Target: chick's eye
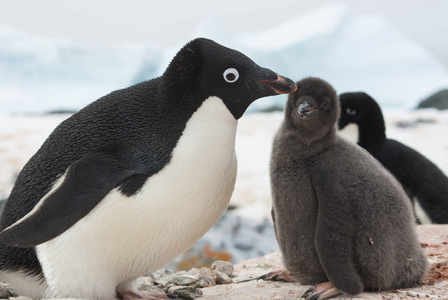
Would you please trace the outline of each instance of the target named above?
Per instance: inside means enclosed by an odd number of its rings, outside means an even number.
[[[346,112],[348,115],[352,115],[352,116],[356,114],[357,113],[355,109],[348,108],[347,107]]]
[[[230,68],[226,70],[225,71],[223,74],[224,79],[229,83],[233,83],[237,81],[239,77],[239,75],[238,71],[234,68]]]

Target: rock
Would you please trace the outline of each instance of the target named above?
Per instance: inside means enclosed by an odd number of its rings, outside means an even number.
[[[251,281],[257,280],[257,278],[255,278],[244,276],[240,276],[242,277],[238,277],[232,278],[233,283],[241,283]]]
[[[230,277],[231,276],[232,276],[234,269],[234,267],[232,263],[226,261],[222,261],[218,260],[213,263],[211,267],[212,270],[215,270],[223,273]]]
[[[210,268],[203,267],[199,270],[199,274],[200,278],[202,276],[209,276],[215,280],[216,278],[216,273],[215,271],[210,269]]]
[[[160,272],[160,273],[155,275],[154,278],[154,283],[164,288],[170,283],[175,273],[175,272],[168,270],[164,270],[162,271],[160,270],[156,272]]]
[[[174,285],[176,284],[170,282],[170,283],[167,284],[164,288],[164,289],[167,293],[169,289],[173,287],[177,287],[177,285]]]
[[[169,298],[164,290],[156,286],[152,285],[145,285],[142,290],[139,291],[139,296],[146,299],[155,299],[153,298],[162,299],[169,299]]]
[[[175,273],[174,271],[168,270],[158,270],[156,275],[152,276],[156,279],[157,279],[171,275]]]
[[[396,126],[400,128],[414,128],[420,125],[425,124],[434,124],[438,122],[434,119],[428,118],[416,118],[418,119],[407,121],[399,121],[395,123],[395,127]]]
[[[174,273],[177,275],[187,275],[188,274],[186,270],[181,270]]]
[[[154,283],[155,277],[151,274],[137,278],[134,282],[136,285],[138,289],[140,289],[140,285],[153,285]]]
[[[23,296],[18,296],[20,297],[10,297],[9,300],[33,300],[32,298]]]
[[[249,300],[250,299],[298,299],[312,286],[300,285],[299,283],[281,282],[257,281],[256,278],[271,271],[284,268],[280,251],[272,253],[258,258],[244,261],[235,265],[233,283],[224,285],[218,285],[202,289],[203,295],[202,299],[212,300],[227,299]],[[338,299],[414,299],[418,298],[427,299],[447,299],[448,291],[448,225],[418,225],[417,230],[420,241],[431,266],[427,276],[423,281],[422,285],[407,289],[403,289],[377,292],[364,292],[353,297],[338,297]]]
[[[199,275],[199,269],[197,268],[193,268],[189,270],[188,269],[187,274],[197,276]]]
[[[170,281],[176,285],[181,286],[187,286],[195,283],[200,280],[198,276],[188,275],[181,275],[175,274]]]
[[[444,89],[432,95],[426,99],[420,102],[417,108],[435,108],[441,110],[443,110],[448,109],[448,89]]]
[[[141,284],[138,288],[139,291],[153,293],[157,294],[159,293],[165,295],[165,291],[159,287],[154,285],[145,284]]]
[[[168,291],[169,294],[172,294],[183,298],[190,299],[194,299],[202,297],[203,294],[201,290],[197,288],[189,287],[181,287],[173,286],[175,287],[171,287]]]
[[[7,299],[11,297],[17,297],[17,295],[14,290],[8,283],[0,282],[0,298],[7,298]]]
[[[199,277],[198,286],[202,288],[204,287],[208,287],[215,286],[216,284],[216,283],[212,277],[208,275],[207,275]]]
[[[215,271],[216,273],[216,277],[215,282],[218,284],[228,284],[233,283],[232,279],[227,275],[224,273],[219,271]]]

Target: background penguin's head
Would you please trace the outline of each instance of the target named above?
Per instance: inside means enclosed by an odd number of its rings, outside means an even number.
[[[326,134],[330,129],[335,128],[339,116],[340,110],[337,93],[331,85],[325,81],[319,78],[309,77],[297,82],[297,91],[289,95],[285,111],[286,119],[295,127],[302,131],[307,131],[317,138]]]
[[[342,129],[349,124],[352,123],[359,125],[364,122],[375,122],[375,125],[379,121],[383,119],[381,110],[379,106],[374,99],[367,94],[363,92],[352,92],[340,94],[339,99],[340,97],[341,114],[339,122],[339,128]],[[376,120],[369,120],[373,117],[378,119]]]
[[[258,98],[281,94],[287,94],[296,90],[295,82],[277,74],[269,69],[260,67],[249,58],[240,52],[223,46],[211,40],[198,38],[185,45],[172,60],[163,77],[164,83],[169,85],[172,89],[177,90],[174,85],[177,81],[183,88],[178,91],[183,99],[193,99],[202,103],[206,99],[211,96],[219,97],[236,119],[240,118],[250,104]]]

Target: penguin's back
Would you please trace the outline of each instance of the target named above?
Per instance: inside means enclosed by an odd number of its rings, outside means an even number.
[[[151,144],[163,143],[163,139],[150,134],[153,130],[161,130],[160,126],[156,126],[154,120],[157,116],[155,99],[157,80],[154,80],[114,92],[97,100],[64,121],[54,130],[41,147],[20,172],[13,189],[5,205],[0,225],[0,231],[12,224],[32,210],[39,200],[47,194],[58,178],[60,178],[71,164],[80,159],[88,153],[99,151],[110,153],[124,152],[132,146],[136,146],[134,142],[143,139],[142,144],[147,140],[146,146],[137,148],[149,148]],[[139,124],[135,120],[149,119],[151,123],[147,121]],[[163,129],[159,135],[169,137]],[[170,157],[170,153],[165,153],[165,160]],[[147,124],[147,128],[142,128],[140,124]]]

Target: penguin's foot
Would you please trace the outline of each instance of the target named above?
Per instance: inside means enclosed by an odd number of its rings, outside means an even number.
[[[267,281],[279,281],[292,282],[296,282],[296,279],[292,277],[291,273],[287,270],[276,270],[278,271],[273,271],[263,275],[257,278],[257,281],[261,279]]]
[[[323,282],[309,289],[303,294],[301,298],[303,298],[307,300],[318,300],[327,299],[338,296],[342,294],[342,292],[335,287],[333,285],[331,282]]]

